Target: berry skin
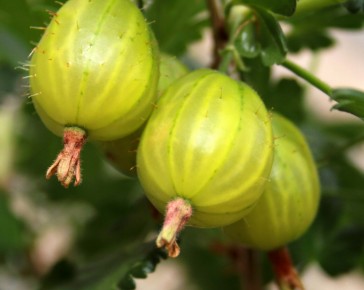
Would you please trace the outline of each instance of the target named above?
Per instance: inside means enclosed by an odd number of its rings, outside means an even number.
[[[120,172],[125,176],[136,177],[137,173],[136,158],[136,153],[140,138],[144,128],[144,125],[141,128],[129,135],[116,140],[103,142],[99,142],[99,146],[109,162]],[[177,58],[161,52],[160,57],[160,74],[157,91],[158,97],[168,88],[168,86],[179,78],[188,73],[188,69]]]
[[[261,195],[272,165],[272,132],[269,116],[259,96],[248,86],[216,71],[203,69],[192,72],[173,83],[162,96],[148,122],[142,136],[137,155],[138,176],[147,196],[157,209],[162,212],[167,208],[165,223],[157,242],[158,247],[167,247],[171,256],[177,256],[179,252],[175,237],[185,224],[201,227],[217,227],[231,223],[246,215]]]
[[[155,102],[158,77],[158,50],[153,36],[141,13],[130,0],[68,0],[55,15],[33,53],[30,64],[30,82],[34,105],[44,124],[56,135],[65,137],[66,131],[75,128],[77,133],[82,132],[77,138],[96,140],[111,140],[123,137],[137,130],[149,116]],[[80,158],[71,152],[61,152],[60,161],[61,166],[54,164],[47,173],[47,177],[56,172],[64,186],[68,186],[76,172],[80,172],[79,164],[75,167],[69,167],[73,158]],[[81,177],[76,175],[76,184],[80,183]],[[61,176],[67,176],[67,181]]]
[[[300,237],[309,227],[317,213],[320,196],[320,189],[318,175],[312,155],[302,133],[298,130],[294,124],[278,114],[274,114],[272,119],[273,133],[275,138],[273,167],[271,172],[270,179],[267,183],[266,188],[263,194],[252,211],[242,219],[235,223],[224,228],[225,233],[234,240],[254,248],[269,251],[279,248]]]

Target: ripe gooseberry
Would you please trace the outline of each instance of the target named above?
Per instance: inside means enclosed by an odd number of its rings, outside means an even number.
[[[235,241],[257,249],[268,251],[281,247],[298,238],[306,231],[314,219],[317,213],[320,196],[320,189],[318,175],[314,160],[304,137],[295,125],[280,115],[275,113],[272,119],[273,134],[275,138],[274,145],[274,154],[273,165],[269,180],[266,185],[265,191],[252,211],[243,218],[235,223],[224,228],[225,233]]]
[[[193,226],[204,227],[219,227],[233,222],[247,214],[261,194],[270,171],[272,162],[272,131],[269,116],[263,103],[255,91],[245,84],[234,80],[223,74],[213,70],[201,69],[188,74],[172,84],[161,97],[146,126],[141,138],[137,154],[138,176],[147,196],[154,206],[162,213],[166,210],[164,226],[157,239],[157,245],[168,249],[170,256],[174,257],[179,254],[179,248],[176,242],[176,236],[186,223]]]
[[[81,182],[80,151],[87,138],[94,140],[113,140],[130,134],[139,128],[149,116],[155,99],[158,76],[158,50],[152,34],[143,16],[134,3],[128,0],[95,0],[91,1],[77,0],[68,0],[54,16],[33,53],[30,63],[30,82],[33,103],[44,124],[56,135],[63,136],[64,148],[46,174],[47,179],[56,173],[60,182],[66,187],[75,179],[75,186]]]

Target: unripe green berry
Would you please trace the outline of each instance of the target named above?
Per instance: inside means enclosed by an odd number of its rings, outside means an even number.
[[[119,139],[111,141],[99,142],[99,145],[107,160],[119,171],[123,174],[130,177],[136,177],[136,152],[143,129],[142,127],[139,130],[129,135]],[[169,85],[184,75],[188,73],[188,68],[177,59],[177,58],[161,52],[160,57],[160,74],[157,91],[158,97],[167,89]]]
[[[170,86],[162,96],[143,133],[137,154],[138,175],[149,199],[159,211],[163,213],[168,203],[165,225],[157,241],[158,246],[166,246],[172,255],[178,253],[174,248],[176,234],[188,220],[189,225],[201,227],[216,227],[232,223],[247,214],[261,194],[270,171],[272,162],[272,134],[269,116],[259,96],[246,84],[236,81],[221,73],[207,69],[195,71],[181,78]],[[182,215],[180,224],[173,222],[179,208],[187,215]],[[174,235],[169,234],[174,231]]]
[[[317,213],[320,196],[320,188],[317,170],[311,153],[304,137],[294,124],[278,114],[274,114],[272,119],[273,133],[275,138],[274,145],[274,158],[273,165],[269,180],[266,185],[266,189],[254,208],[247,216],[235,223],[224,228],[225,233],[234,240],[247,245],[253,248],[270,251],[276,248],[281,247],[298,238],[307,230]]]

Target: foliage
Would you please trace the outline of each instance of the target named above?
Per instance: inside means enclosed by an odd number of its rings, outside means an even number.
[[[77,188],[64,189],[53,179],[46,181],[44,177],[45,170],[61,145],[61,141],[47,130],[40,121],[27,95],[25,63],[32,48],[40,38],[42,30],[29,28],[43,27],[50,17],[44,10],[55,11],[60,5],[52,0],[0,0],[0,160],[8,167],[0,172],[0,268],[36,285],[36,289],[59,290],[88,290],[135,289],[135,279],[146,278],[166,256],[147,241],[160,226],[161,218],[146,200],[137,180],[125,178],[108,165],[95,144],[87,144],[82,154],[84,177],[83,184]],[[225,29],[229,34],[221,51],[221,70],[239,76],[260,94],[267,107],[281,113],[296,123],[302,130],[309,141],[320,172],[322,196],[319,214],[311,228],[304,237],[290,245],[293,258],[302,270],[311,262],[318,262],[328,274],[336,276],[355,269],[364,270],[364,175],[347,156],[348,150],[364,141],[364,104],[364,93],[354,88],[332,88],[308,72],[293,69],[292,78],[273,78],[272,69],[274,64],[284,65],[291,55],[306,50],[313,54],[322,53],[335,44],[332,28],[344,31],[359,31],[364,25],[363,0],[351,0],[343,5],[328,1],[326,7],[300,8],[300,1],[289,0],[271,1],[221,0],[220,13],[225,15]],[[186,60],[192,69],[201,64],[191,63],[187,50],[190,44],[201,39],[204,29],[214,27],[209,20],[209,1],[197,0],[154,0],[137,2],[143,6],[143,12],[155,33],[161,50]],[[182,255],[177,261],[187,268],[188,279],[199,289],[238,289],[240,276],[230,255],[224,250],[216,251],[216,244],[230,247],[219,230],[206,230],[188,229],[181,236]],[[327,124],[314,118],[304,104],[305,89],[298,78],[303,78],[323,91],[336,102],[332,109],[343,111],[358,117],[357,122]],[[69,248],[44,270],[36,264],[35,253],[37,242],[50,228],[57,228],[65,223],[71,229]],[[261,253],[258,259],[264,269],[262,280],[266,282],[273,278],[266,259]],[[240,4],[245,4],[244,13],[233,13],[236,8],[238,12]],[[286,31],[281,29],[282,24],[290,28]],[[10,158],[11,162],[5,164],[5,158]]]

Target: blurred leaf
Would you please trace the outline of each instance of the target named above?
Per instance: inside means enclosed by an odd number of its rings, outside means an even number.
[[[253,58],[257,57],[259,55],[260,51],[260,45],[257,39],[256,29],[255,28],[256,23],[252,22],[251,22],[246,25],[243,28],[239,33],[236,38],[234,44],[238,52],[242,57]]]
[[[333,108],[342,111],[350,113],[358,117],[363,120],[364,120],[364,92],[353,89],[345,88],[341,88],[343,89],[337,89],[333,90],[333,92],[332,99],[338,102],[338,104],[334,105]]]
[[[137,276],[145,276],[154,271],[159,262],[166,257],[162,250],[155,248],[154,243],[136,243],[128,247],[123,247],[122,250],[111,251],[107,254],[104,254],[97,259],[87,262],[87,264],[77,269],[72,267],[72,272],[76,269],[76,274],[73,279],[63,280],[62,283],[54,283],[50,280],[43,284],[43,290],[122,290],[135,289],[134,274]]]
[[[308,30],[310,29],[297,29],[293,28],[293,29],[287,36],[287,44],[290,52],[294,52],[296,53],[302,50],[307,48],[313,51],[317,51],[321,49],[325,49],[330,47],[335,44],[334,39],[325,31],[318,29],[319,28]]]
[[[0,104],[1,106],[2,97],[6,96],[9,93],[14,92],[17,88],[18,83],[19,79],[18,74],[14,69],[14,68],[8,65],[1,65],[0,63]]]
[[[151,215],[151,209],[144,198],[133,203],[129,202],[124,199],[124,205],[112,206],[111,203],[116,201],[114,196],[107,199],[111,202],[100,206],[96,206],[97,213],[95,217],[86,225],[78,242],[79,251],[86,256],[92,256],[114,248],[126,247],[135,243],[139,243],[143,241],[146,235],[155,229],[156,224]]]
[[[168,0],[154,0],[150,8],[146,12],[146,16],[154,32],[159,44],[161,50],[167,53],[178,56],[183,54],[186,51],[187,45],[201,38],[201,30],[209,24],[208,18],[200,13],[206,10],[205,1],[203,0],[199,0],[189,1],[187,6],[185,0],[176,0],[172,1]]]
[[[313,31],[317,29],[323,30],[329,28],[352,29],[358,29],[362,28],[364,23],[364,16],[359,14],[355,15],[349,14],[343,7],[339,6],[335,6],[324,9],[322,9],[301,17],[293,17],[285,20],[295,26],[299,27],[304,30]]]
[[[21,38],[5,29],[0,26],[0,62],[4,62],[9,64],[14,67],[18,65],[20,61],[25,61],[30,51],[30,46],[24,42]]]
[[[350,0],[345,3],[345,6],[349,12],[354,14],[364,10],[364,0]]]
[[[260,58],[256,58],[252,59],[245,58],[244,61],[245,64],[249,69],[241,72],[241,78],[256,90],[259,95],[263,98],[263,100],[270,98],[271,94],[270,78],[271,76],[271,67],[265,66]]]
[[[348,141],[350,143],[358,141],[363,140],[364,132],[364,124],[360,122],[354,122],[350,123],[346,122],[344,123],[328,124],[323,127],[324,133],[330,135],[330,137],[335,138],[340,138],[340,140]]]
[[[360,264],[360,259],[363,253],[364,249],[364,226],[359,227],[354,225],[351,225],[344,228],[339,231],[332,237],[326,240],[328,246],[323,248],[319,258],[319,261],[324,270],[329,274],[333,276],[336,276],[354,269]]]
[[[285,20],[292,25],[290,32],[287,33],[287,43],[290,51],[294,52],[298,52],[303,49],[307,48],[313,51],[321,50],[332,46],[336,42],[330,34],[329,28],[352,29],[359,29],[363,27],[364,21],[364,17],[361,15],[354,15],[348,14],[346,10],[339,5],[330,7],[314,11],[310,13],[292,17]]]
[[[135,289],[135,285],[134,278],[145,279],[149,274],[154,272],[157,266],[162,259],[167,259],[168,255],[163,249],[153,248],[146,256],[146,257],[140,260],[133,265],[123,279],[121,279],[118,285],[120,290],[124,290]]]
[[[242,4],[258,6],[263,9],[272,11],[274,13],[286,16],[291,16],[294,12],[296,8],[296,4],[297,0],[282,0],[278,1],[264,0],[234,0],[233,2],[237,4]]]
[[[71,261],[65,260],[61,260],[54,265],[51,270],[43,279],[42,283],[44,290],[48,289],[54,285],[61,284],[65,282],[63,281],[69,281],[75,278],[76,270],[75,265],[70,262]]]
[[[17,251],[23,249],[26,244],[25,229],[22,224],[19,220],[12,212],[9,207],[9,200],[5,197],[5,193],[0,191],[0,253],[3,254],[9,252]]]
[[[293,79],[280,79],[277,84],[272,87],[270,91],[271,91],[270,96],[264,99],[267,108],[277,111],[289,119],[295,121],[296,123],[303,122],[305,114],[303,106],[303,89],[301,85],[297,81]]]
[[[26,0],[14,0],[10,1],[6,0],[0,0],[1,13],[0,16],[0,23],[3,28],[5,27],[8,31],[12,32],[23,38],[24,41],[30,41],[31,33],[30,29],[32,18],[31,13]]]
[[[281,63],[285,58],[287,50],[285,39],[283,32],[279,24],[273,15],[261,8],[255,7],[255,10],[259,19],[261,26],[258,37],[261,45],[261,54],[264,65],[270,66],[274,64]]]
[[[186,264],[186,268],[189,274],[190,279],[197,285],[198,289],[220,290],[223,289],[239,289],[239,275],[234,268],[233,263],[225,253],[219,254],[216,253],[211,246],[221,239],[221,230],[212,230],[204,229],[186,228],[181,237],[181,254],[179,258]]]

